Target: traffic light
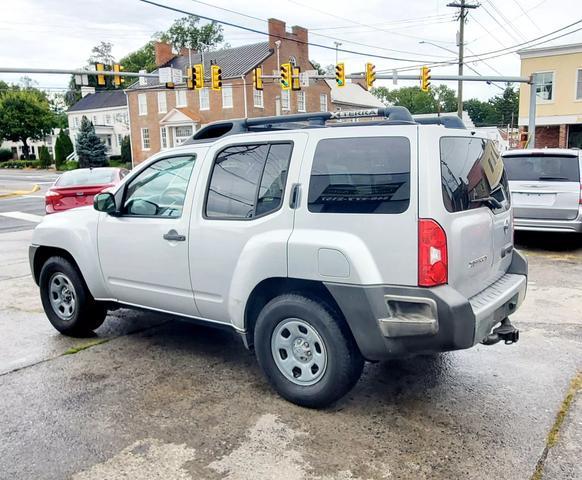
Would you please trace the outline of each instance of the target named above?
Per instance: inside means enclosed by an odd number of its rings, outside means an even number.
[[[428,92],[430,88],[431,82],[430,84],[431,76],[431,70],[427,66],[423,66],[421,69],[421,90],[424,92]]]
[[[369,90],[373,87],[373,84],[376,79],[375,67],[376,66],[371,63],[366,63],[366,84]]]
[[[283,63],[280,68],[280,81],[282,90],[291,90],[291,83],[292,69],[290,63]]]
[[[335,71],[336,83],[338,87],[344,87],[345,85],[345,70],[344,63],[338,63],[337,65],[336,63]]]
[[[293,92],[294,91],[299,91],[301,90],[300,77],[299,78],[300,72],[300,67],[293,67],[292,70],[292,79],[291,83]]]
[[[124,82],[124,78],[118,75],[114,75],[113,80],[114,85],[118,87],[122,85]],[[123,71],[124,67],[118,64],[114,64],[113,67],[113,71],[117,73]]]
[[[186,71],[186,85],[188,89],[193,90],[195,85],[194,75],[193,72],[193,68],[189,67],[188,67]]]
[[[204,69],[203,64],[196,64],[195,66],[194,64],[193,75],[193,79],[194,87],[198,90],[202,89],[204,86]]]
[[[219,91],[221,90],[222,84],[222,72],[221,68],[217,65],[212,65],[211,68],[211,86],[212,90]]]
[[[262,68],[263,67],[258,67],[254,69],[253,74],[253,81],[254,89],[257,90],[263,90]]]
[[[98,73],[97,78],[97,84],[100,86],[105,86],[106,84],[105,76],[103,75],[99,75]],[[104,71],[104,65],[101,63],[96,63],[95,66],[95,68],[97,72]]]

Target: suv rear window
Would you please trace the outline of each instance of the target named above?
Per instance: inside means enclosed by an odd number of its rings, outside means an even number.
[[[508,155],[503,157],[506,172],[509,180],[522,181],[555,181],[576,182],[580,182],[579,162],[577,156],[553,155]]]
[[[351,138],[323,139],[318,143],[314,156],[308,195],[308,208],[310,212],[321,213],[374,213],[397,214],[407,210],[410,200],[410,143],[406,137],[359,137]]]
[[[484,206],[482,200],[493,196],[500,201],[509,200],[502,161],[493,141],[472,137],[442,137],[440,143],[442,195],[446,209],[450,212],[459,212]]]

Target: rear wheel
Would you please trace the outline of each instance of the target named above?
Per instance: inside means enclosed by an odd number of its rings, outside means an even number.
[[[105,308],[93,299],[77,269],[66,258],[56,256],[48,259],[44,264],[41,270],[39,281],[41,299],[45,313],[53,326],[60,332],[66,335],[78,337],[88,336],[104,322],[107,312]]]
[[[256,323],[254,343],[258,361],[268,380],[278,393],[291,402],[307,407],[318,408],[327,406],[345,395],[357,382],[362,372],[364,361],[352,336],[341,315],[325,301],[296,294],[285,294],[274,299],[267,304],[260,313]]]

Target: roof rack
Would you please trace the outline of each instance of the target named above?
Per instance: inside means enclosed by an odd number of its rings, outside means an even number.
[[[426,125],[441,125],[446,128],[461,129],[467,129],[462,119],[457,116],[444,116],[436,115],[434,116],[419,118],[415,118],[414,121],[419,124]]]
[[[202,128],[182,144],[190,144],[212,142],[221,137],[238,134],[252,132],[271,131],[312,128],[322,128],[326,126],[326,122],[336,120],[359,118],[375,118],[380,120],[373,122],[365,122],[364,125],[391,125],[438,124],[450,128],[460,128],[465,129],[463,122],[457,117],[432,117],[415,120],[406,107],[396,106],[376,108],[361,110],[329,112],[304,113],[276,116],[236,119],[213,122]],[[357,124],[336,124],[333,126],[353,126]]]
[[[408,110],[403,107],[395,106],[362,110],[331,112],[304,113],[287,115],[227,120],[214,122],[202,128],[183,144],[201,143],[215,140],[224,136],[250,132],[325,127],[327,121],[356,118],[368,118],[381,117],[386,121],[402,124],[414,124],[415,122]]]

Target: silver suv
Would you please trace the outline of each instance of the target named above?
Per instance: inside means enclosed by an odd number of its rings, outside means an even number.
[[[580,150],[557,149],[529,149],[525,150],[513,150],[502,153],[509,182],[513,204],[516,230],[559,232],[573,232],[582,233],[582,154]]]
[[[416,123],[405,108],[396,107],[346,113],[315,113],[220,122],[205,127],[183,146],[156,154],[131,172],[113,192],[97,194],[94,205],[48,216],[35,230],[30,251],[31,265],[49,321],[65,335],[85,335],[102,325],[108,310],[122,306],[172,313],[191,320],[232,329],[255,354],[271,385],[287,400],[309,407],[323,407],[345,395],[359,379],[365,361],[469,348],[478,343],[516,342],[519,334],[507,317],[517,310],[526,293],[527,263],[513,247],[513,228],[508,188],[502,162],[493,144],[456,125]],[[367,116],[382,118],[368,123],[327,122]]]

